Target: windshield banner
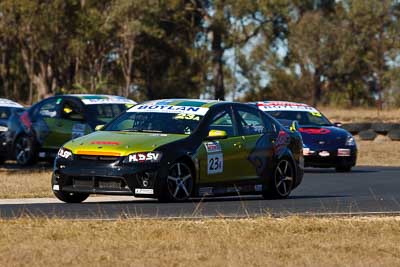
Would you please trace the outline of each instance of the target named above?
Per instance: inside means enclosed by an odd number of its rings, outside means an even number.
[[[137,105],[126,111],[129,112],[145,112],[149,113],[153,112],[158,113],[166,113],[185,114],[204,115],[208,112],[209,108],[199,107],[184,106],[162,105]]]
[[[280,101],[276,101],[278,102],[258,102],[257,104],[258,108],[264,111],[301,111],[318,112],[316,109],[306,104],[299,103],[295,103]]]

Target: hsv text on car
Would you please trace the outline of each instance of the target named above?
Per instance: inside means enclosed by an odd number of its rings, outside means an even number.
[[[357,157],[357,147],[354,137],[347,131],[340,127],[340,123],[333,124],[318,110],[306,104],[281,101],[266,101],[256,103],[259,109],[273,116],[284,124],[293,120],[297,121],[300,127],[299,130],[302,135],[304,146],[303,150],[305,162],[305,166],[316,167],[334,167],[338,171],[350,171],[353,166],[355,166]]]
[[[129,99],[120,96],[102,95],[59,95],[45,99],[35,104],[19,116],[11,116],[9,123],[9,128],[7,134],[7,141],[9,149],[8,156],[16,160],[19,165],[26,165],[34,163],[38,159],[54,159],[59,148],[66,142],[94,131],[96,126],[105,124],[136,103]]]
[[[162,201],[179,201],[194,197],[225,195],[259,194],[269,198],[286,198],[292,190],[300,184],[303,176],[303,161],[301,136],[296,130],[288,131],[276,120],[250,105],[227,102],[177,99],[146,102],[133,107],[106,125],[103,129],[68,142],[59,150],[55,163],[52,181],[52,188],[56,197],[65,202],[82,202],[91,194],[132,195],[142,197],[157,198]]]

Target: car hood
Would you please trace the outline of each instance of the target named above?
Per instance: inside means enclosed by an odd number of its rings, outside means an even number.
[[[129,132],[98,131],[90,134],[70,141],[63,146],[70,150],[75,154],[88,155],[117,156],[126,156],[132,153],[140,152],[153,151],[162,145],[182,139],[187,138],[188,135],[151,133]]]
[[[332,126],[323,126],[319,127],[313,126],[300,126],[299,130],[301,134],[303,139],[303,143],[307,146],[311,148],[320,148],[335,147],[344,146],[346,142],[347,137],[350,133],[343,129],[338,127]]]

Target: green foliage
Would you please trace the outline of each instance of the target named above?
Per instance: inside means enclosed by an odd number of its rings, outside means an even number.
[[[1,0],[0,5],[0,95],[29,103],[55,93],[110,93],[128,96],[139,100],[174,97],[207,97],[223,99],[227,97],[250,100],[273,99],[303,101],[315,104],[354,105],[375,105],[376,101],[386,106],[399,106],[399,93],[400,5],[396,0],[345,0],[341,1],[327,0],[155,0],[55,0],[51,1],[35,0]]]

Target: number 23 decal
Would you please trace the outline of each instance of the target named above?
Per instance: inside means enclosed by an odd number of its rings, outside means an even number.
[[[216,153],[212,154],[209,154],[208,157],[207,161],[208,161],[207,173],[209,174],[213,174],[222,173],[223,171],[223,154],[221,153]]]

